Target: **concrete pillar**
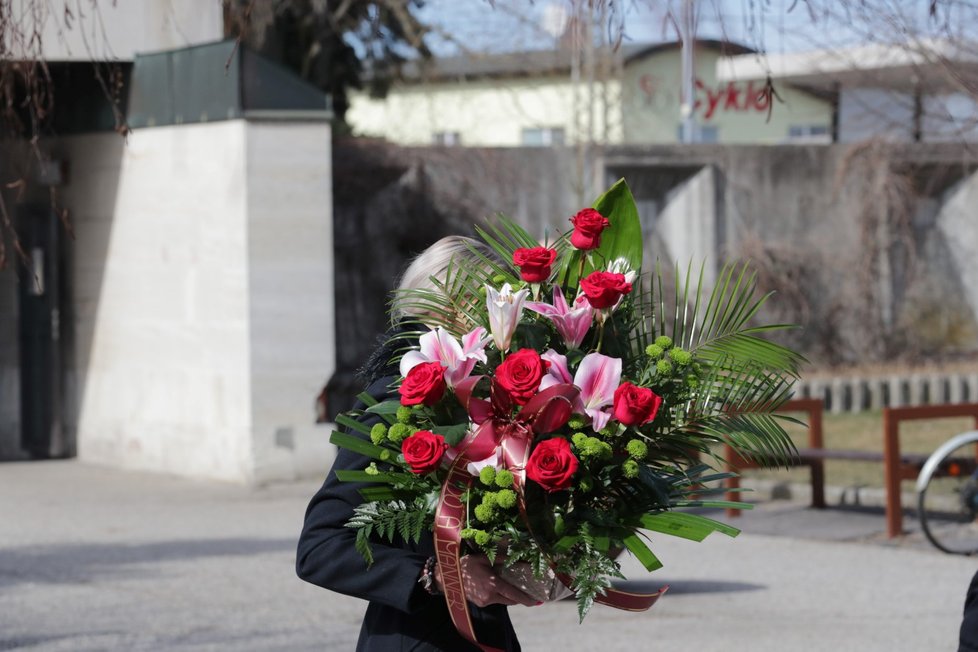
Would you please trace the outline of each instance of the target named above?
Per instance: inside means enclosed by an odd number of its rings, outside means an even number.
[[[947,401],[952,404],[955,404],[963,402],[962,397],[962,379],[959,373],[948,374],[946,378],[947,386]]]
[[[849,411],[853,413],[859,413],[867,409],[869,402],[869,385],[867,380],[861,377],[856,377],[851,380],[852,390],[852,400]]]
[[[875,411],[885,407],[884,396],[884,387],[885,383],[883,379],[878,377],[872,377],[867,380],[869,395],[868,409]]]
[[[831,413],[836,414],[840,414],[846,411],[847,407],[847,389],[849,389],[850,384],[848,380],[841,377],[836,377],[831,380],[829,386],[832,396],[831,401]]]
[[[322,473],[329,463],[328,430],[314,427],[314,399],[335,365],[332,277],[330,137],[328,123],[259,123],[233,120],[135,130],[127,145],[114,133],[69,137],[52,144],[71,165],[71,181],[62,198],[74,217],[76,237],[74,261],[78,377],[78,457],[98,464],[247,483],[293,478],[301,472]]]
[[[924,404],[926,379],[919,374],[912,374],[907,378],[909,393],[909,398],[908,402],[909,406],[919,406]]]
[[[886,407],[903,407],[906,403],[903,390],[904,382],[902,378],[896,374],[887,378],[886,383],[889,395]]]
[[[927,377],[929,405],[936,405],[944,404],[948,402],[947,382],[946,378],[943,374],[933,373]]]

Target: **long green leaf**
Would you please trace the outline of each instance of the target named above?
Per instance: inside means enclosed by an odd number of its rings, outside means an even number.
[[[410,480],[411,476],[406,473],[384,472],[370,474],[366,471],[361,470],[339,469],[335,471],[337,479],[343,482],[392,483],[401,483]]]
[[[731,537],[737,536],[740,530],[726,524],[698,515],[685,512],[669,512],[647,514],[642,517],[641,524],[644,529],[699,542],[703,540],[713,532],[720,532]]]
[[[650,572],[663,567],[661,562],[640,538],[634,532],[623,539],[623,544],[643,565]]]
[[[336,423],[366,435],[370,434],[371,427],[345,414],[341,414],[336,417]]]
[[[334,430],[329,440],[334,445],[371,458],[379,460],[391,454],[391,451],[382,448],[360,438],[356,436],[343,433]]]

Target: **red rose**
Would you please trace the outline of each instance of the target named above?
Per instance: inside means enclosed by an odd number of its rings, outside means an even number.
[[[613,406],[615,419],[627,426],[641,425],[653,421],[662,403],[662,398],[650,389],[633,385],[632,383],[624,382],[614,391],[614,402]]]
[[[446,382],[444,376],[445,368],[437,361],[421,363],[415,366],[409,371],[399,389],[401,404],[407,406],[421,404],[430,406],[438,402],[442,397],[446,388]]]
[[[417,432],[402,441],[402,451],[406,463],[410,466],[413,473],[420,474],[427,474],[437,469],[446,450],[447,446],[442,435],[435,434],[430,431],[423,430]]]
[[[604,309],[614,306],[622,296],[631,292],[633,284],[626,282],[624,274],[599,271],[594,271],[581,281],[581,287],[590,305],[596,309]]]
[[[582,250],[591,250],[600,247],[600,238],[602,231],[610,225],[608,219],[592,208],[585,208],[571,218],[574,229],[571,239],[571,244],[576,248]]]
[[[578,460],[573,454],[569,443],[564,439],[558,437],[546,440],[538,444],[531,454],[526,466],[526,474],[528,478],[534,481],[549,492],[559,491],[570,486],[572,477],[578,468]]]
[[[544,282],[549,278],[552,266],[557,254],[556,250],[544,247],[535,247],[533,248],[520,248],[515,250],[513,256],[513,264],[519,266],[522,280],[531,283],[539,283]]]
[[[524,405],[539,389],[541,381],[550,364],[542,359],[534,349],[522,349],[508,356],[505,361],[497,367],[494,380],[511,398],[517,405]]]

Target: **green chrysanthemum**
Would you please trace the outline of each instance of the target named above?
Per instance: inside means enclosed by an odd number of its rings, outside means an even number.
[[[656,367],[659,374],[668,375],[672,373],[673,369],[672,363],[666,359],[661,359],[656,363]]]
[[[481,469],[479,476],[481,482],[485,485],[489,486],[493,485],[496,477],[496,469],[491,466],[486,466]]]
[[[513,486],[514,480],[513,474],[509,470],[501,469],[496,473],[495,482],[496,486],[505,489]]]
[[[491,539],[490,534],[487,532],[480,530],[475,533],[475,543],[480,546],[485,546],[489,544]]]
[[[410,407],[402,405],[398,407],[395,416],[397,422],[404,424],[409,424],[411,420],[413,411]]]
[[[639,439],[631,439],[626,445],[626,451],[630,457],[637,460],[641,460],[646,457],[648,450],[647,444],[643,441]]]
[[[585,458],[602,458],[610,456],[613,452],[609,444],[595,437],[587,437],[582,448],[580,446],[581,456]]]
[[[394,443],[399,443],[412,434],[412,428],[406,424],[400,423],[396,423],[391,426],[387,434],[389,440]]]
[[[516,493],[510,489],[502,489],[496,494],[496,499],[498,506],[504,509],[509,509],[515,506],[517,501]]]
[[[663,349],[668,349],[673,346],[673,341],[671,337],[663,335],[656,338],[654,342],[655,344]]]
[[[669,351],[670,358],[677,364],[681,366],[686,366],[691,362],[692,356],[688,351],[680,348],[674,348]]]
[[[480,504],[474,507],[474,514],[477,520],[486,523],[492,521],[496,514],[495,508],[485,504]]]
[[[581,415],[572,415],[567,423],[568,427],[574,430],[578,430],[585,427],[587,424],[587,420]]]
[[[639,473],[639,465],[637,461],[633,459],[629,459],[622,463],[622,469],[623,475],[627,478],[636,478]]]
[[[377,423],[371,428],[370,435],[370,439],[373,444],[378,445],[382,443],[387,438],[387,427],[382,423]]]
[[[664,352],[663,348],[655,344],[651,344],[646,347],[645,351],[647,356],[653,359],[657,359],[662,356]]]
[[[573,445],[580,450],[585,448],[587,444],[588,437],[585,433],[581,432],[576,432],[572,434],[571,439]]]

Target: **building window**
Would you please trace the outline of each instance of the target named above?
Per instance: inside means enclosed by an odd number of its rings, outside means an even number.
[[[719,128],[714,125],[696,125],[694,134],[693,143],[699,143],[714,144],[719,142]],[[677,139],[680,143],[684,142],[684,126],[681,122],[677,128]]]
[[[557,127],[545,127],[541,128],[522,128],[522,144],[525,146],[546,147],[551,146],[559,146],[565,144],[565,133],[563,128]]]
[[[828,125],[791,125],[788,129],[788,141],[815,142],[829,142],[830,138]]]
[[[435,132],[433,135],[433,144],[437,146],[457,146],[461,145],[461,140],[460,133],[456,131],[446,131],[442,132]]]

